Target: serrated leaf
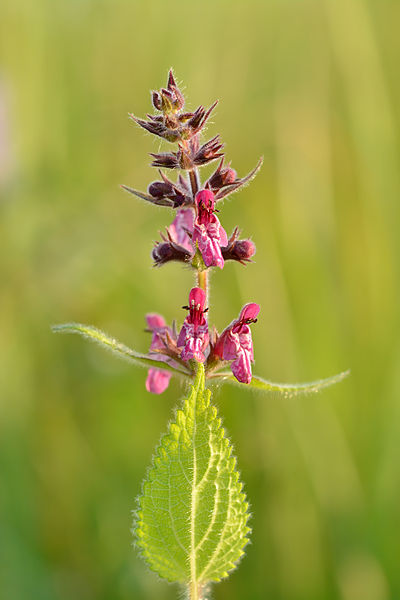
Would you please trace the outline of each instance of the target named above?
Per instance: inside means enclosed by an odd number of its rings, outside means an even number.
[[[221,372],[210,375],[211,379],[220,379],[229,383],[237,384],[242,387],[250,389],[255,389],[266,392],[280,393],[287,397],[291,397],[297,395],[311,393],[316,393],[325,388],[344,380],[351,372],[348,370],[327,378],[316,380],[311,382],[287,384],[281,383],[275,383],[264,379],[258,376],[253,375],[251,382],[247,384],[240,383],[230,372]]]
[[[187,377],[193,375],[190,371],[179,365],[173,366],[161,361],[156,360],[150,357],[137,352],[111,337],[95,327],[78,323],[67,323],[52,326],[52,331],[58,333],[73,333],[78,334],[96,343],[105,349],[110,351],[120,358],[144,367],[154,367]]]
[[[211,581],[217,581],[228,575],[242,555],[249,531],[247,523],[249,517],[248,508],[236,468],[236,460],[232,456],[232,447],[225,435],[215,407],[210,402],[211,391],[204,389],[204,367],[200,363],[197,375],[189,396],[184,402],[182,409],[177,411],[175,422],[170,425],[169,432],[162,438],[143,486],[143,491],[138,502],[137,518],[134,527],[137,544],[148,565],[162,577],[170,581],[179,582],[201,587]]]

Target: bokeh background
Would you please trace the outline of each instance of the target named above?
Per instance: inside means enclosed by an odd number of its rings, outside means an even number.
[[[150,340],[143,330],[145,311],[162,312],[168,320],[179,317],[193,276],[177,264],[153,270],[149,255],[158,231],[171,222],[170,210],[154,208],[120,191],[120,182],[144,190],[154,177],[147,153],[163,146],[127,120],[128,111],[142,116],[151,109],[149,91],[164,85],[171,65],[192,107],[221,99],[207,134],[222,133],[228,156],[242,176],[264,155],[264,168],[252,185],[226,202],[220,217],[229,233],[237,223],[257,244],[256,263],[245,268],[231,263],[212,277],[212,318],[219,329],[236,316],[243,302],[258,301],[263,309],[254,331],[257,373],[276,381],[305,381],[352,368],[350,379],[319,395],[288,399],[223,387],[215,397],[236,450],[252,509],[252,542],[238,570],[212,591],[216,600],[394,600],[400,597],[400,534],[399,155],[400,110],[399,41],[400,3],[395,0],[270,0],[182,2],[119,0],[3,0],[0,10],[0,354],[0,503],[1,517],[0,596],[8,600],[173,600],[179,591],[150,573],[131,547],[131,512],[154,448],[183,391],[176,382],[159,398],[144,391],[145,373],[119,361],[79,338],[52,335],[49,324],[75,320],[96,325],[143,352]]]

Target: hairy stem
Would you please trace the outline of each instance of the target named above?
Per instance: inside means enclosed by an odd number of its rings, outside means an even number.
[[[193,197],[193,201],[197,192],[201,188],[201,183],[199,174],[197,166],[190,171],[189,170],[189,175]],[[204,290],[206,294],[206,301],[208,304],[208,270],[204,270],[198,269],[197,276],[198,282],[198,286]]]
[[[197,582],[194,581],[190,583],[189,588],[189,600],[206,600],[205,596],[203,595],[204,587],[199,585]]]
[[[197,273],[198,283],[198,287],[202,288],[206,293],[207,296],[208,292],[208,270],[201,270],[199,269]]]
[[[198,191],[200,187],[200,182],[199,177],[198,170],[199,169],[195,168],[194,169],[189,171],[189,175],[192,191],[193,197],[193,201],[195,197],[195,196]]]

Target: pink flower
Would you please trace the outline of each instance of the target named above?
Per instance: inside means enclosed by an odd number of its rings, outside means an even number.
[[[153,313],[145,315],[148,327],[152,332],[152,338],[149,353],[151,357],[152,350],[160,350],[165,348],[165,345],[160,337],[168,331],[172,335],[171,327],[166,326],[164,318],[160,315]],[[155,368],[149,368],[148,375],[146,381],[146,387],[147,391],[157,394],[161,394],[168,387],[171,376],[169,372]],[[155,358],[163,362],[170,362],[170,358],[167,356],[157,352]]]
[[[183,208],[177,210],[176,215],[174,220],[168,229],[168,232],[173,242],[178,245],[193,253],[193,247],[188,232],[192,235],[194,226],[194,212],[192,208]]]
[[[195,199],[197,211],[197,216],[195,220],[192,240],[195,245],[197,243],[206,267],[215,266],[224,267],[224,260],[221,251],[221,246],[227,246],[228,242],[227,235],[218,218],[214,213],[215,198],[212,190],[204,189],[197,193]]]
[[[209,343],[208,325],[204,315],[204,307],[206,296],[205,292],[201,288],[195,287],[190,291],[189,298],[189,306],[183,307],[190,311],[184,322],[177,341],[177,346],[182,347],[181,358],[186,361],[194,358],[198,362],[205,362],[204,352]]]
[[[253,351],[253,343],[249,324],[257,321],[257,316],[260,309],[259,305],[255,303],[248,303],[242,309],[239,318],[235,320],[226,328],[218,339],[213,352],[223,360],[232,361],[231,368],[233,374],[238,381],[247,384],[251,382],[252,375],[251,364],[254,360]]]

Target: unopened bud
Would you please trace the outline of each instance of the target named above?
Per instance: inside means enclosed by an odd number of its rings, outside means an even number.
[[[154,181],[156,182],[151,183],[148,188],[148,192],[154,197],[158,197],[167,196],[173,192],[173,186],[170,184],[164,182],[158,181]]]
[[[221,252],[224,260],[235,260],[243,264],[250,262],[256,251],[255,245],[253,241],[249,239],[239,240],[238,238],[239,232],[238,228],[236,228],[228,241],[228,245],[221,248]]]
[[[153,199],[153,203],[160,204],[171,205],[175,208],[177,208],[192,201],[190,191],[184,178],[178,176],[178,180],[175,184],[162,173],[160,173],[164,181],[154,181],[149,185],[148,190],[149,199]]]
[[[155,108],[160,111],[161,111],[163,106],[161,94],[159,92],[155,91],[153,91],[152,94],[152,101],[154,108]]]
[[[238,240],[234,243],[231,252],[233,258],[241,262],[249,262],[254,255],[256,251],[256,247],[252,240],[248,239]]]
[[[235,170],[230,167],[230,164],[223,168],[223,159],[222,159],[216,171],[210,177],[207,182],[207,186],[215,192],[225,186],[233,184],[237,178],[237,174]]]
[[[193,162],[196,166],[200,166],[224,156],[220,151],[223,147],[223,143],[221,143],[220,136],[216,134],[216,136],[201,146],[196,153],[194,157]]]
[[[157,110],[161,111],[166,115],[169,113],[174,113],[182,109],[185,101],[183,95],[177,86],[173,76],[172,71],[170,71],[168,79],[167,87],[163,88],[159,91],[152,91],[152,101],[153,105]]]
[[[154,261],[154,266],[161,266],[166,263],[172,261],[187,262],[191,259],[191,255],[189,251],[183,247],[177,244],[167,241],[165,242],[157,243],[152,252],[152,257]]]

